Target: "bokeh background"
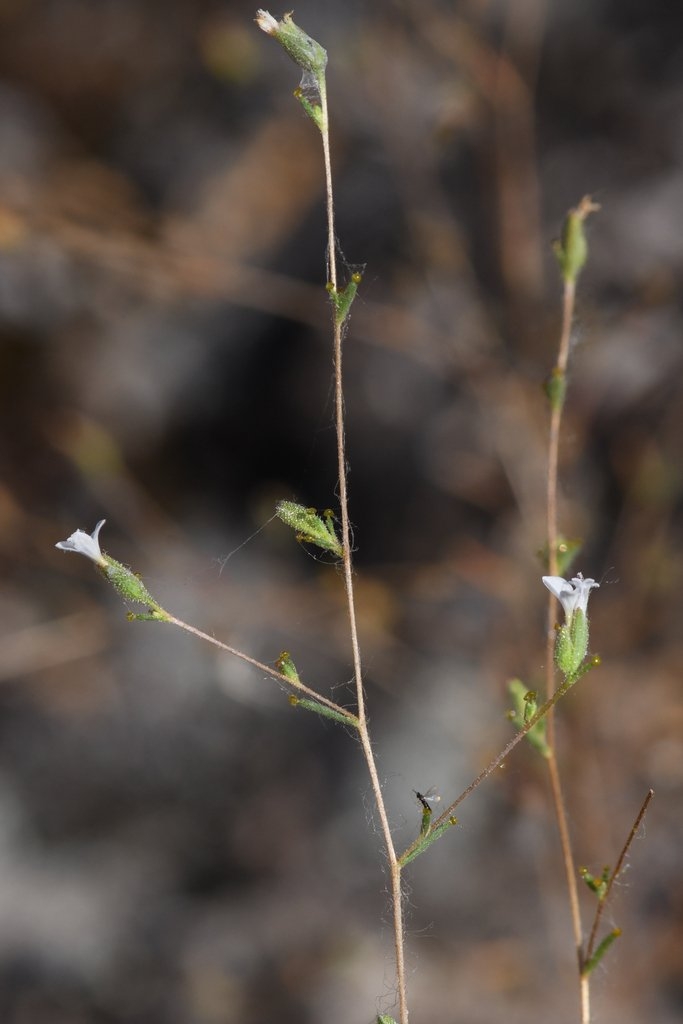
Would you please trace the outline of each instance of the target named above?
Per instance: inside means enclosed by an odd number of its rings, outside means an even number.
[[[341,580],[334,567],[305,553],[272,512],[282,496],[323,508],[336,503],[321,159],[317,135],[292,97],[298,71],[253,22],[253,6],[224,0],[4,0],[0,4],[0,1019],[7,1024],[365,1024],[393,1006],[390,928],[380,838],[359,748],[343,730],[290,707],[275,683],[180,632],[125,620],[125,608],[83,560],[54,550],[55,542],[106,517],[104,548],[142,573],[152,592],[177,614],[266,662],[290,649],[304,678],[338,700],[352,699]],[[545,378],[556,356],[561,293],[550,245],[566,210],[590,192],[603,208],[589,223],[591,259],[581,281],[562,465],[562,528],[585,543],[575,568],[602,581],[592,600],[592,642],[604,662],[562,705],[558,733],[577,862],[596,872],[614,861],[649,786],[657,792],[605,921],[624,933],[594,979],[596,1022],[672,1024],[683,1016],[681,470],[683,338],[683,24],[676,4],[627,0],[459,0],[300,0],[294,17],[328,48],[339,241],[349,268],[366,267],[346,342],[347,422],[359,609],[372,728],[393,825],[407,844],[420,824],[413,788],[455,796],[508,739],[506,679],[542,680],[545,597],[538,554],[544,535]],[[523,748],[460,809],[460,825],[408,872],[409,990],[415,1022],[576,1021],[574,958],[562,870],[544,768]]]

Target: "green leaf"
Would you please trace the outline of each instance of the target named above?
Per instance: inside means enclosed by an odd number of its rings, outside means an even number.
[[[510,720],[520,729],[535,715],[538,709],[536,692],[531,690],[519,679],[513,679],[508,682],[508,688],[514,704],[514,710],[509,716]],[[546,740],[546,724],[545,719],[541,719],[527,732],[526,737],[530,744],[545,758],[550,757],[551,751]]]
[[[557,575],[563,576],[567,576],[571,566],[582,549],[583,545],[583,541],[579,538],[570,539],[560,535],[557,540],[555,551],[556,561]],[[538,551],[538,556],[546,573],[550,573],[550,563],[548,546],[547,545]]]
[[[578,539],[570,539],[560,536],[557,542],[556,552],[558,575],[563,576],[567,575],[569,568],[582,548],[583,544],[582,540]]]
[[[359,721],[357,717],[349,713],[348,715],[342,714],[317,701],[306,698],[301,698],[294,694],[291,694],[288,699],[290,704],[294,707],[300,707],[347,726],[359,727]]]
[[[608,950],[614,942],[621,934],[621,929],[615,927],[602,941],[597,948],[595,952],[583,966],[582,971],[582,976],[585,977],[591,973],[600,962]]]
[[[590,873],[587,868],[581,868],[579,874],[589,889],[597,895],[599,900],[603,900],[607,892],[611,874],[609,866],[605,866],[600,877],[597,878]]]
[[[458,823],[458,819],[452,815],[447,820],[425,832],[421,831],[420,835],[416,844],[403,854],[399,859],[400,866],[404,867],[410,863],[427,849],[442,836],[445,832]]]
[[[323,112],[320,104],[311,102],[306,96],[302,88],[300,87],[294,90],[294,95],[305,111],[321,132],[323,131]]]
[[[423,806],[421,814],[421,820],[420,835],[425,836],[429,831],[431,827],[431,821],[433,816],[433,812],[432,808],[428,806]]]
[[[335,319],[337,326],[344,324],[349,315],[351,306],[356,296],[358,287],[362,280],[362,276],[360,272],[354,272],[351,277],[345,288],[340,290],[334,288],[331,282],[327,285],[327,289],[334,307]]]
[[[286,651],[282,651],[279,656],[275,664],[278,671],[289,680],[296,683],[300,682],[299,675],[291,657],[290,653]]]

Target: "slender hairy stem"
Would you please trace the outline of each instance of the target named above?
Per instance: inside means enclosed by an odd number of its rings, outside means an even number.
[[[358,727],[358,718],[346,709],[338,705],[300,681],[289,677],[278,671],[270,665],[263,663],[189,624],[169,614],[165,621],[184,630],[257,668],[272,677],[284,683],[291,688],[295,688],[348,720],[350,725]]]
[[[593,955],[600,921],[614,884],[621,873],[628,852],[638,832],[654,794],[654,790],[650,788],[632,826],[619,856],[615,867],[611,874],[605,891],[598,903],[595,916],[586,948],[584,960],[588,963]]]
[[[335,239],[334,206],[329,129],[328,109],[326,85],[324,77],[320,83],[320,93],[322,117],[321,135],[322,139],[325,173],[328,243],[328,270],[330,282],[335,289],[337,288],[337,277]]]
[[[401,884],[401,866],[398,860],[389,822],[368,728],[354,597],[353,570],[348,498],[342,363],[343,323],[336,315],[333,319],[334,327],[334,384],[339,496],[343,553],[343,573],[349,623],[361,745],[367,766],[376,803],[390,869],[392,910],[400,1024],[408,1024],[408,1013],[405,967],[403,915]],[[328,269],[330,285],[337,290],[336,243],[334,221],[334,210],[326,87],[323,80],[320,91],[322,116],[321,125],[326,181],[328,237]]]
[[[558,513],[557,508],[559,445],[564,402],[558,400],[552,407],[549,435],[547,496],[547,538],[549,549],[549,574],[557,575]],[[571,331],[575,302],[575,282],[566,280],[564,288],[561,330],[555,374],[565,381],[568,362]],[[555,608],[551,599],[550,608]]]
[[[583,973],[583,935],[577,881],[563,790],[555,746],[555,722],[552,708],[547,717],[547,738],[549,753],[547,760],[553,801],[560,839],[580,982],[581,1024],[590,1024],[590,993],[588,976]],[[548,450],[547,517],[548,571],[550,575],[558,575],[558,511],[557,504],[559,449],[564,399],[552,403]],[[565,280],[563,300],[562,324],[555,375],[560,379],[564,393],[569,353],[571,329],[575,303],[575,280]],[[554,644],[555,600],[551,594],[549,601],[546,653],[546,694],[551,694],[554,689]]]
[[[484,781],[501,766],[512,751],[539,721],[548,715],[557,702],[567,693],[573,684],[571,680],[561,684],[555,692],[519,730],[510,740],[499,754],[495,757],[442,813],[439,817],[431,823],[432,830],[436,829],[450,818],[459,805],[465,801],[478,787]],[[420,836],[400,856],[401,862],[405,862],[420,842]]]

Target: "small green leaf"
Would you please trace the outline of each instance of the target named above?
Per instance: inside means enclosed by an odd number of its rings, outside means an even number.
[[[441,798],[437,795],[432,788],[424,794],[417,790],[412,790],[422,808],[420,833],[421,837],[425,835],[430,831],[433,812],[432,802],[439,802]]]
[[[305,111],[321,132],[323,131],[323,112],[320,104],[311,102],[306,96],[302,88],[298,87],[294,91],[293,95],[299,102]]]
[[[420,835],[424,836],[429,832],[433,815],[433,810],[428,806],[422,808],[421,819]]]
[[[520,679],[513,679],[508,682],[508,689],[514,703],[514,709],[508,716],[518,729],[523,727],[536,713],[538,709],[536,691],[530,691]],[[527,732],[526,737],[531,745],[545,758],[550,757],[551,751],[546,740],[546,721],[542,718]]]
[[[321,716],[345,725],[358,728],[359,724],[358,718],[351,714],[345,715],[338,712],[317,701],[306,698],[301,698],[294,694],[291,694],[288,699],[291,706],[296,707],[300,707],[313,712]]]
[[[566,576],[570,568],[583,546],[583,541],[579,538],[570,539],[560,535],[557,540],[555,551],[556,563],[557,571],[560,576]],[[547,545],[538,552],[539,558],[546,572],[550,572],[550,562],[548,554],[549,548]]]
[[[415,859],[441,837],[445,832],[458,823],[458,819],[452,815],[447,820],[425,832],[421,831],[417,843],[399,858],[399,862],[403,868]]]
[[[537,695],[537,691],[528,691],[524,696],[524,724],[527,725],[533,718],[537,712],[538,708]]]
[[[609,866],[605,866],[600,877],[597,878],[590,873],[587,868],[580,868],[579,874],[589,889],[597,895],[599,900],[603,900],[607,892],[611,874]]]
[[[356,296],[358,287],[362,280],[362,276],[360,272],[354,272],[351,277],[345,288],[339,290],[334,288],[331,282],[327,284],[327,289],[334,307],[335,319],[337,326],[343,325],[348,317],[351,306]]]
[[[583,542],[579,539],[568,539],[561,536],[558,538],[556,552],[558,574],[562,576],[566,575],[571,565],[578,554],[582,550]]]
[[[583,966],[581,973],[583,977],[588,976],[600,962],[608,950],[614,942],[621,934],[621,929],[615,927],[602,941],[597,948],[595,952]]]
[[[275,664],[278,671],[289,680],[296,683],[300,682],[298,673],[291,657],[290,653],[286,651],[282,651],[277,659]]]

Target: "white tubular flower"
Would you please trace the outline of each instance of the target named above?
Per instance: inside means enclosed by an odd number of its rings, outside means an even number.
[[[98,538],[100,531],[106,520],[100,520],[91,535],[79,529],[74,532],[67,540],[58,542],[55,546],[61,550],[73,552],[83,555],[91,560],[101,568],[106,568],[108,563],[101,551]]]
[[[266,33],[274,36],[278,30],[279,24],[275,18],[267,11],[259,9],[256,15],[256,22],[261,29]]]
[[[566,623],[570,624],[575,611],[580,610],[585,616],[587,612],[587,605],[591,590],[601,585],[592,578],[585,579],[580,573],[570,581],[558,576],[545,576],[541,578],[544,584],[562,605],[565,613]]]
[[[159,621],[171,621],[171,617],[150,594],[140,577],[128,567],[101,551],[98,537],[105,520],[100,520],[91,535],[79,529],[72,534],[67,540],[58,542],[56,547],[62,550],[78,553],[92,560],[105,577],[124,599],[146,605],[149,612],[139,615],[130,615],[135,619],[151,619]]]

